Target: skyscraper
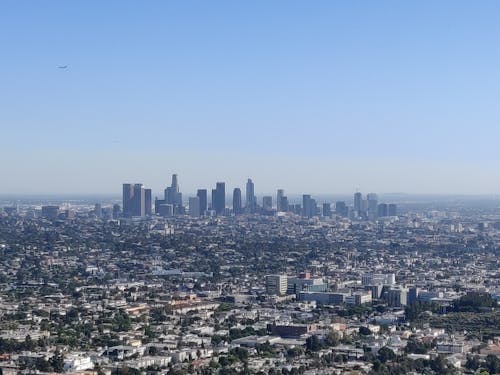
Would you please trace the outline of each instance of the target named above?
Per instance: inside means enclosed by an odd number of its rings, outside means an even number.
[[[247,180],[246,187],[246,208],[249,213],[253,213],[255,210],[256,206],[254,188],[254,184],[250,178]]]
[[[216,189],[212,189],[211,192],[211,210],[215,211],[216,209],[217,194],[217,190]]]
[[[384,203],[380,203],[382,204],[378,204],[377,213],[378,217],[384,217],[388,216],[388,205]]]
[[[289,205],[287,196],[282,196],[280,200],[280,206],[281,212],[288,212],[289,210]]]
[[[191,217],[199,217],[200,215],[200,199],[197,195],[196,197],[190,197],[189,200],[189,213]]]
[[[239,188],[234,188],[233,193],[233,213],[236,215],[238,215],[242,213],[242,202],[241,189]]]
[[[272,211],[272,196],[264,196],[262,200],[262,206],[264,211]]]
[[[207,190],[205,189],[198,189],[197,194],[198,199],[199,197],[200,203],[200,215],[205,215],[206,212],[208,207],[207,204]]]
[[[218,182],[216,183],[215,196],[215,210],[217,215],[224,215],[225,211],[225,183],[223,182]]]
[[[367,206],[368,216],[369,220],[374,220],[377,218],[378,210],[378,198],[377,194],[373,193],[369,193],[368,195],[367,193]]]
[[[145,196],[145,207],[144,212],[145,210],[145,215],[149,216],[152,215],[152,190],[150,189],[146,189],[144,190]]]
[[[132,216],[142,217],[145,216],[145,190],[143,185],[141,184],[134,184],[133,188],[132,209]]]
[[[397,216],[397,205],[395,204],[388,204],[388,216]]]
[[[123,214],[124,217],[131,217],[132,215],[132,208],[133,188],[133,184],[128,183],[124,183],[123,186],[122,200]]]
[[[139,183],[135,184],[123,184],[123,217],[141,217],[145,215],[146,211],[146,199],[145,190],[142,184]]]
[[[329,203],[323,203],[322,208],[322,215],[325,217],[331,217],[332,212],[331,211],[331,204]]]
[[[343,201],[337,201],[335,204],[335,208],[336,214],[340,216],[347,217],[348,215],[348,209],[346,203]]]
[[[276,201],[277,207],[277,211],[279,212],[283,211],[282,206],[282,199],[284,196],[284,189],[278,189],[277,192],[277,203]]]
[[[358,212],[358,216],[362,209],[362,195],[360,192],[356,192],[354,195],[354,210]]]
[[[171,186],[166,188],[165,191],[165,201],[167,204],[171,204],[175,207],[183,205],[182,204],[182,193],[179,192],[179,188],[177,174],[173,174],[172,179]]]
[[[172,190],[173,188],[175,192],[179,192],[179,188],[178,183],[177,174],[173,174],[172,176],[172,180],[171,184]]]
[[[303,195],[303,199],[302,216],[309,218],[310,218],[316,215],[317,208],[315,200],[311,198],[311,195]]]
[[[113,219],[118,219],[120,215],[120,211],[121,211],[119,204],[114,204],[113,207]]]

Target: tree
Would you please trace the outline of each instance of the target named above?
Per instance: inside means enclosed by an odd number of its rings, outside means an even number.
[[[295,346],[297,347],[289,348],[287,351],[287,357],[291,358],[298,357],[303,354],[303,351],[301,347],[299,346]]]
[[[36,369],[40,371],[41,372],[50,372],[51,370],[50,363],[46,360],[43,358],[38,358],[35,365]]]
[[[319,339],[316,335],[312,335],[306,339],[306,349],[313,352],[318,351],[320,350],[322,346],[319,340]]]
[[[61,373],[64,371],[64,357],[62,353],[58,350],[57,349],[53,356],[50,360],[50,364],[54,371],[54,372]]]
[[[131,320],[127,313],[124,311],[118,311],[115,315],[113,321],[113,325],[114,325],[113,329],[116,331],[121,332],[130,330],[131,326]]]
[[[433,370],[440,374],[445,372],[446,368],[447,370],[447,365],[443,356],[440,355],[435,358],[435,359],[431,361],[430,365],[432,370]]]
[[[373,370],[376,372],[377,372],[381,369],[382,365],[381,361],[377,359],[372,362],[373,366]]]
[[[394,352],[394,351],[387,347],[382,347],[378,352],[378,358],[382,363],[386,363],[388,361],[393,361],[395,358],[396,360],[396,355]]]
[[[490,294],[481,292],[470,292],[460,298],[453,303],[453,307],[454,311],[459,312],[479,312],[483,308],[489,308],[498,306],[496,300],[492,298]]]
[[[236,347],[230,351],[230,353],[237,357],[240,361],[244,361],[248,359],[248,350],[244,348],[238,347]]]
[[[359,329],[359,331],[360,335],[367,336],[371,335],[372,333],[372,332],[368,327],[362,326]]]
[[[467,360],[465,366],[468,369],[476,371],[480,366],[479,356],[478,355],[472,356],[468,355],[470,356],[467,356]]]
[[[338,345],[340,341],[339,340],[339,336],[337,332],[331,331],[327,334],[325,341],[325,344],[328,346],[333,347]]]
[[[490,354],[486,357],[486,361],[485,365],[488,370],[491,374],[495,374],[500,373],[500,359],[499,359],[494,355]]]
[[[432,345],[431,343],[424,343],[420,341],[417,341],[414,337],[410,337],[408,340],[406,349],[408,353],[425,354],[431,349]]]

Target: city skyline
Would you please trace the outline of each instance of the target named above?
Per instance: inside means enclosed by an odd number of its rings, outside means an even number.
[[[223,176],[229,185],[253,175],[268,192],[277,184],[288,186],[289,191],[348,192],[356,188],[381,192],[476,194],[500,193],[500,176],[493,172],[500,161],[496,140],[499,136],[497,101],[500,58],[496,46],[500,29],[497,20],[500,4],[493,2],[471,3],[450,1],[410,3],[378,2],[358,4],[322,1],[312,4],[293,2],[212,3],[154,2],[145,5],[90,1],[76,4],[54,2],[46,5],[5,2],[0,5],[0,35],[6,35],[2,52],[9,57],[0,61],[2,83],[0,120],[4,142],[0,151],[2,184],[0,194],[25,193],[112,193],[120,181],[134,179],[149,181],[153,189],[163,185],[162,177],[175,169],[185,176],[185,187],[189,190]]]
[[[34,1],[0,0],[0,137],[0,375],[307,375],[500,374],[500,123],[500,48],[500,1],[398,1],[266,0]]]
[[[248,178],[245,187],[245,205],[243,205],[241,188],[237,187],[233,189],[232,197],[226,189],[226,183],[222,181],[216,182],[215,187],[211,191],[211,198],[208,202],[208,189],[197,189],[196,195],[185,197],[180,189],[178,175],[172,174],[171,185],[165,188],[163,196],[153,198],[152,190],[144,187],[143,183],[122,183],[122,208],[117,203],[113,207],[113,218],[150,217],[154,215],[164,217],[168,217],[188,215],[192,217],[209,216],[221,216],[249,214],[255,214],[267,216],[286,213],[292,213],[308,218],[319,216],[332,217],[333,212],[340,217],[349,217],[354,220],[367,220],[374,221],[380,218],[397,216],[397,206],[394,202],[390,203],[379,202],[378,193],[367,193],[365,199],[360,191],[354,193],[352,206],[340,198],[334,201],[323,200],[323,204],[318,204],[317,199],[310,194],[302,193],[302,204],[295,202],[286,195],[285,189],[279,188],[275,190],[275,205],[273,195],[263,195],[257,196],[255,192],[255,184],[252,179]],[[96,203],[97,211],[101,212],[101,203]]]

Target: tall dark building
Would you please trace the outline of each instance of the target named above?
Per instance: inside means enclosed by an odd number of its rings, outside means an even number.
[[[196,197],[190,197],[188,201],[189,203],[189,213],[191,217],[199,217],[201,213],[200,212],[200,199],[197,195]]]
[[[144,190],[145,198],[145,210],[144,208],[145,215],[149,216],[152,215],[152,190],[150,189],[146,189]]]
[[[311,198],[311,195],[303,195],[302,216],[309,218],[310,218],[316,215],[317,208],[315,200]]]
[[[254,184],[250,178],[247,180],[246,187],[246,208],[249,213],[253,213],[255,211],[256,205],[256,201],[254,189]]]
[[[142,217],[145,216],[145,190],[142,184],[134,184],[133,190],[132,207],[132,216]]]
[[[380,203],[382,204],[378,204],[377,211],[378,218],[379,217],[384,217],[388,216],[388,205],[384,203]]]
[[[357,213],[359,214],[362,210],[362,195],[360,192],[356,192],[354,195],[354,210],[359,212]]]
[[[242,213],[242,202],[241,189],[239,188],[234,188],[233,193],[233,213],[236,215],[238,215]]]
[[[262,207],[264,211],[272,211],[272,196],[264,196],[262,200]]]
[[[216,189],[212,189],[211,194],[211,210],[216,210],[217,192],[217,190]]]
[[[141,217],[145,215],[145,207],[146,209],[145,200],[145,190],[142,184],[139,183],[135,184],[123,184],[123,217]]]
[[[217,215],[224,215],[225,211],[225,183],[223,182],[218,182],[216,183],[215,196],[215,210]]]
[[[123,216],[126,217],[131,217],[132,215],[132,210],[133,188],[133,184],[125,183],[127,184],[123,184],[122,202],[123,212]]]
[[[332,214],[331,209],[331,204],[329,203],[323,203],[322,210],[322,215],[325,217],[331,217]]]
[[[367,205],[368,217],[370,220],[374,220],[377,218],[378,210],[378,198],[377,194],[373,193],[369,193],[368,195],[367,193]]]
[[[348,209],[346,203],[343,201],[337,201],[335,204],[335,208],[336,214],[343,217],[347,217],[348,215]]]
[[[282,200],[284,196],[284,190],[282,189],[278,189],[277,192],[277,203],[276,201],[277,207],[277,211],[279,212],[283,211],[282,206]]]
[[[397,216],[397,205],[395,204],[388,204],[388,216]]]
[[[287,196],[282,196],[280,200],[280,208],[281,212],[288,212],[289,210],[289,205]]]
[[[113,219],[118,219],[120,215],[121,211],[121,209],[119,205],[120,204],[114,204],[113,207]]]
[[[199,198],[200,202],[200,215],[205,215],[206,212],[208,207],[207,202],[207,190],[205,189],[198,189],[197,192],[197,197]]]

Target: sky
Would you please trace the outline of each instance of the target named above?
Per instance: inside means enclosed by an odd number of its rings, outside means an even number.
[[[216,181],[225,181],[227,190],[237,186],[243,188],[248,177],[254,180],[257,193],[267,193],[283,187],[288,193],[350,193],[357,189],[382,193],[494,194],[500,192],[500,30],[498,1],[425,0],[417,1],[284,1],[261,0],[243,1],[92,1],[44,1],[4,0],[0,4],[0,194],[120,193],[122,182],[141,182],[159,192],[170,183],[171,173],[178,173],[181,188],[185,193],[214,186]]]

